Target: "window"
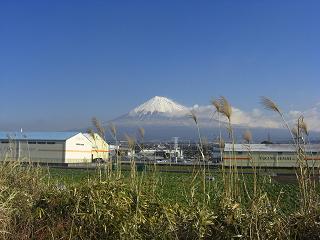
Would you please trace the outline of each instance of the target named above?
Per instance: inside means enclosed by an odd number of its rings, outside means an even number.
[[[1,141],[1,143],[6,144],[10,143],[9,142],[8,140],[4,140],[6,141]]]
[[[50,141],[48,141],[47,144],[56,144],[56,142]]]
[[[242,155],[244,153],[240,151],[237,152],[238,155]]]
[[[278,155],[282,155],[284,153],[282,152],[278,152]]]
[[[46,144],[46,142],[42,141],[38,141],[37,144]]]
[[[36,142],[34,141],[28,141],[28,144],[36,144]]]
[[[78,143],[75,144],[79,146],[84,146],[84,144]]]

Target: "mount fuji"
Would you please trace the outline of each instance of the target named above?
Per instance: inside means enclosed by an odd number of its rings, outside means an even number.
[[[146,102],[135,108],[128,113],[111,121],[119,125],[139,126],[152,125],[170,126],[175,125],[179,126],[182,125],[189,125],[193,123],[188,116],[190,112],[190,108],[189,108],[174,101],[165,97],[155,96]]]
[[[132,116],[154,115],[159,114],[169,116],[178,116],[185,115],[189,110],[188,108],[165,97],[162,97],[156,96],[129,112],[129,115]]]
[[[195,139],[195,125],[192,119],[189,117],[191,108],[178,103],[168,98],[159,96],[155,96],[144,103],[140,105],[123,115],[110,121],[116,125],[118,130],[119,135],[127,134],[134,135],[136,134],[139,127],[144,127],[146,134],[146,140],[169,140],[173,137],[178,136],[184,139]]]
[[[219,134],[219,129],[217,120],[213,117],[214,109],[212,105],[204,106],[200,106],[196,105],[192,107],[188,107],[178,103],[168,98],[159,96],[155,96],[127,113],[110,121],[116,125],[119,136],[124,134],[135,135],[139,127],[144,127],[146,134],[146,140],[167,140],[177,136],[183,139],[197,139],[197,135],[195,123],[190,115],[192,109],[196,114],[201,133],[202,136],[211,139],[216,139]],[[251,128],[256,140],[265,140],[269,134],[278,139],[287,139],[288,135],[285,130],[282,130],[278,128],[272,128],[264,127],[265,122],[262,122],[259,126],[255,111],[249,119],[240,109],[233,108],[235,124],[234,124],[235,136],[241,140],[244,130],[248,128],[248,123],[255,124]],[[224,133],[225,137],[228,138],[228,134],[225,130]]]

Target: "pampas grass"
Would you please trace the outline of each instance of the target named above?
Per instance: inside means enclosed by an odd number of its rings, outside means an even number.
[[[171,203],[160,194],[168,191],[168,184],[157,185],[157,181],[162,182],[154,168],[151,177],[144,173],[137,173],[133,153],[136,145],[144,141],[145,133],[144,129],[138,129],[138,140],[129,135],[125,136],[131,156],[131,174],[93,176],[85,180],[68,184],[56,182],[39,167],[24,166],[17,162],[1,161],[0,166],[0,239],[8,240],[21,239],[209,239],[318,239],[320,231],[319,223],[320,209],[319,194],[315,186],[311,184],[310,176],[307,165],[300,164],[297,173],[299,180],[299,207],[286,212],[281,204],[283,191],[273,193],[266,189],[275,187],[270,178],[258,178],[256,167],[252,161],[253,183],[251,176],[243,176],[239,182],[236,162],[231,164],[229,175],[216,173],[216,179],[211,185],[206,180],[206,170],[204,166],[202,174],[198,171],[184,179],[186,198]],[[230,139],[234,143],[232,120],[232,107],[226,98],[222,97],[212,103],[219,115],[227,119]],[[305,142],[298,140],[308,135],[309,130],[304,118],[300,117],[295,126],[299,160],[305,160]],[[248,146],[248,155],[251,160],[250,147],[252,135],[248,129],[243,134],[244,146]],[[194,112],[191,117],[196,125],[201,149],[203,153],[203,140],[200,133],[199,120]],[[268,108],[282,116],[279,108],[271,99],[264,101]],[[117,144],[117,129],[113,124],[109,129]],[[220,150],[224,151],[225,143],[220,134],[219,141]],[[201,158],[203,165],[207,162],[207,156],[202,153]],[[94,126],[99,126],[99,121],[95,119]],[[169,182],[175,186],[182,182]],[[233,162],[236,158],[233,152]]]
[[[206,161],[205,160],[204,151],[203,153],[203,148],[202,139],[199,126],[198,120],[195,110],[191,110],[189,116],[194,122],[196,126],[198,135],[199,145],[198,147],[201,155],[202,162]]]
[[[245,141],[245,143],[250,144],[252,141],[252,135],[250,131],[248,130],[246,130],[243,134],[243,138]]]
[[[260,102],[265,109],[278,113],[282,120],[289,132],[292,138],[293,143],[296,144],[296,142],[295,138],[287,121],[285,120],[284,115],[278,106],[274,101],[269,98],[262,96]]]
[[[227,116],[228,121],[231,122],[232,110],[232,108],[230,104],[227,99],[223,96],[221,96],[219,100],[220,107],[219,110],[220,108],[220,113],[222,113],[226,118]]]
[[[115,124],[111,122],[110,121],[108,128],[109,126],[109,130],[111,134],[111,135],[114,139],[116,142],[117,145],[117,129]]]
[[[228,123],[227,128],[232,145],[232,149],[231,160],[229,166],[229,176],[224,175],[230,178],[224,183],[226,184],[225,188],[227,189],[226,194],[226,199],[229,205],[232,201],[237,200],[238,202],[240,197],[239,190],[239,183],[238,168],[237,168],[235,152],[234,147],[235,142],[232,123],[232,107],[228,100],[223,96],[220,97],[220,98],[213,102],[214,106],[215,106],[217,111],[223,115],[226,119],[227,117]]]
[[[102,139],[106,139],[105,136],[105,128],[103,127],[101,122],[95,117],[93,117],[92,120],[92,124],[95,128],[97,132]]]
[[[119,158],[119,154],[120,154],[118,147],[119,149],[119,146],[117,134],[117,128],[115,124],[111,122],[110,122],[108,126],[109,131],[112,137],[115,142],[116,150],[115,148],[116,165],[117,175],[119,179],[121,176],[121,162]]]
[[[286,127],[289,131],[296,148],[297,162],[298,165],[296,173],[298,180],[300,193],[301,197],[300,198],[301,202],[300,207],[301,212],[304,214],[308,213],[314,209],[314,203],[318,201],[317,196],[315,188],[315,184],[312,183],[311,178],[309,167],[307,161],[304,147],[305,143],[303,140],[304,134],[308,136],[308,129],[307,125],[304,121],[304,117],[300,116],[297,121],[296,127],[290,129],[290,127],[285,119],[283,114],[278,106],[275,102],[268,98],[262,96],[261,103],[266,109],[271,110],[279,114]]]

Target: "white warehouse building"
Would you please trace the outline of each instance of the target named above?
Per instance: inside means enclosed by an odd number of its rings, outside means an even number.
[[[58,164],[91,163],[94,158],[103,158],[104,160],[108,160],[108,150],[109,152],[108,144],[100,137],[96,134],[90,135],[79,132],[0,132],[0,160],[15,161],[39,163]]]
[[[109,160],[109,153],[110,151],[108,143],[98,134],[96,133],[84,133],[83,135],[91,142],[92,150],[92,154],[91,158],[92,160],[97,159]]]
[[[225,166],[229,166],[250,167],[254,166],[257,167],[282,167],[293,168],[298,166],[298,162],[297,149],[295,145],[291,144],[236,144],[226,143],[224,148],[220,149],[217,145],[213,152],[215,160],[218,162],[222,160],[221,164]],[[303,163],[306,163],[310,167],[320,167],[320,144],[307,144],[302,148],[304,148]]]

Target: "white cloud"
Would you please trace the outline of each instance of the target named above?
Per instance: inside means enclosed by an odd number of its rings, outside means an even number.
[[[256,108],[252,110],[253,117],[259,117],[263,114],[261,110]]]
[[[196,103],[193,107],[193,109],[195,109],[199,108],[199,105],[197,104]]]
[[[302,115],[302,112],[300,111],[295,110],[291,110],[290,112],[289,110],[289,116],[293,118],[297,118]]]
[[[306,123],[310,131],[320,131],[320,103],[318,103],[313,107],[304,111],[294,110],[289,111],[288,115],[289,121],[292,125],[296,123],[298,118],[301,116],[303,116]]]
[[[320,131],[320,106],[318,103],[316,106],[308,110],[303,112],[304,119],[308,126],[310,130],[319,131]]]
[[[233,107],[232,122],[234,124],[239,125],[250,128],[284,128],[284,124],[282,120],[278,114],[271,112],[266,111],[262,111],[256,108],[251,111],[245,111],[238,108]],[[287,113],[284,113],[286,119],[289,123],[291,125],[295,124],[296,120],[302,115],[303,115],[306,123],[311,131],[320,131],[320,104],[318,104],[312,108],[305,111],[291,110]],[[195,105],[192,109],[194,109],[202,125],[206,125],[215,126],[216,123],[217,125],[218,115],[214,114],[215,110],[212,105],[204,106]],[[222,117],[221,118],[222,121],[226,122],[226,118]]]
[[[264,128],[277,128],[281,127],[281,126],[277,120],[273,117],[266,114],[263,114],[260,110],[256,109],[253,109],[253,110],[249,112],[243,111],[239,109],[234,108],[233,115],[233,122],[236,124],[242,125],[251,128],[263,127]]]

